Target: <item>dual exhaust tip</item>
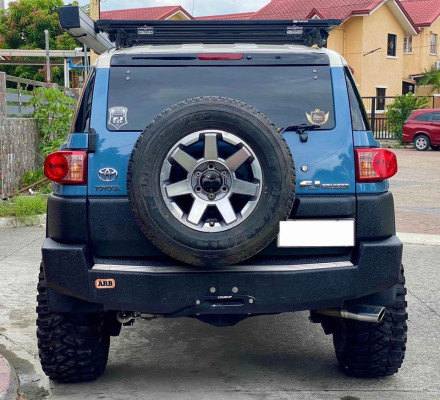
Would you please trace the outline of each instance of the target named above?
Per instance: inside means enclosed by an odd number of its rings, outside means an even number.
[[[382,321],[384,317],[386,312],[386,308],[381,306],[361,305],[348,305],[342,309],[334,309],[318,310],[317,313],[323,315],[342,318],[355,320],[365,322],[378,323]]]

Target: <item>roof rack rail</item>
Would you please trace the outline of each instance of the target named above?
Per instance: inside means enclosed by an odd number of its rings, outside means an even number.
[[[322,48],[326,43],[330,30],[339,25],[342,21],[334,19],[314,19],[310,20],[297,20],[219,21],[152,21],[130,20],[99,20],[95,22],[99,31],[107,33],[111,42],[116,42],[116,47],[122,48],[145,44],[180,44],[195,43],[216,44],[245,43],[268,44],[299,44],[309,46],[316,45]]]
[[[263,44],[297,44],[322,47],[326,44],[330,30],[339,25],[342,21],[335,19],[287,20],[223,21],[177,21],[111,20],[103,20],[93,21],[80,7],[70,5],[59,8],[60,22],[63,29],[99,54],[114,47],[122,48],[145,44],[182,44],[193,43],[216,44],[248,43]]]

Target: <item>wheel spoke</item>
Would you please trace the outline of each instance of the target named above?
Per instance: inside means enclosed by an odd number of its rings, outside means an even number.
[[[188,179],[175,183],[166,185],[165,187],[168,197],[171,197],[183,195],[192,193],[192,189],[189,181]]]
[[[232,192],[238,194],[252,196],[256,196],[258,192],[259,185],[254,183],[236,179],[232,188]]]
[[[204,138],[204,159],[207,160],[217,160],[218,158],[218,150],[217,139],[217,135],[213,133],[209,133],[211,134],[206,134]]]
[[[175,161],[188,172],[190,172],[194,170],[194,169],[197,165],[197,160],[179,148],[171,155],[171,158]]]
[[[231,171],[235,172],[242,164],[248,160],[251,156],[250,152],[245,148],[244,147],[229,157],[225,162],[227,166]]]
[[[188,217],[188,221],[193,224],[198,225],[207,207],[208,203],[200,199],[196,198],[195,198],[189,214]]]
[[[229,224],[237,220],[237,217],[235,212],[228,198],[223,198],[225,199],[220,200],[216,205],[226,224]]]

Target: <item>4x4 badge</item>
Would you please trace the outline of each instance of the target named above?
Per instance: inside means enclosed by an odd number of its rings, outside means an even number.
[[[310,114],[306,113],[307,118],[310,123],[313,124],[320,125],[324,125],[328,120],[329,116],[329,112],[325,113],[325,112],[319,109],[315,109],[315,110],[310,112]]]
[[[118,173],[116,169],[112,168],[101,168],[98,172],[98,179],[104,182],[112,182],[116,180],[118,176]]]
[[[108,125],[114,126],[117,129],[128,123],[127,115],[128,111],[129,110],[125,107],[121,106],[114,106],[116,107],[111,107],[109,110],[109,118]]]

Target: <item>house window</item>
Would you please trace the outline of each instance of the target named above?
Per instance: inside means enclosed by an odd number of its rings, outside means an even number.
[[[376,88],[376,95],[377,99],[376,110],[381,111],[385,110],[385,104],[386,88]]]
[[[431,32],[430,39],[430,53],[433,54],[437,54],[437,34],[432,34]]]
[[[411,35],[409,35],[404,37],[404,46],[403,52],[407,54],[412,53],[412,42],[413,36]]]
[[[387,56],[396,57],[396,50],[397,36],[394,34],[388,34],[387,51]]]

